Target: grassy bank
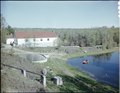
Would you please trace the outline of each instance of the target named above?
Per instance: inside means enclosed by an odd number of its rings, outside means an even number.
[[[101,52],[101,50],[95,51],[90,52],[92,51],[89,52],[89,51],[86,53],[80,52],[69,54],[63,57],[67,59],[70,58],[78,57],[92,55],[96,55],[108,53],[116,51],[119,51],[119,48],[118,47],[114,47],[116,48],[102,50]]]
[[[51,71],[50,73],[48,69],[47,80],[48,80],[47,82],[47,86],[46,90],[50,92],[104,92],[104,93],[108,92],[117,93],[118,91],[118,89],[116,89],[111,86],[98,82],[89,76],[89,75],[82,71],[79,71],[79,70],[68,65],[65,60],[60,59],[56,58],[49,58],[48,62],[41,64],[39,65],[43,65],[40,67],[52,69],[52,73]],[[51,78],[56,75],[61,76],[64,82],[65,83],[61,86],[56,86],[56,85],[52,83]],[[101,51],[99,52],[94,52],[90,53],[89,51],[88,55],[92,55],[106,53],[116,51],[119,49],[117,48],[113,48],[115,49]],[[64,57],[65,58],[67,59],[68,58],[80,56],[78,57],[83,56],[85,55],[82,52],[81,55],[79,54],[70,54]]]
[[[55,59],[51,58],[53,59],[49,59],[47,63],[41,64],[44,69],[46,67],[47,69],[48,65],[51,70],[52,68],[52,72],[49,72],[48,70],[47,79],[47,86],[46,90],[49,92],[93,92],[91,93],[96,92],[105,92],[103,93],[110,92],[114,93],[118,92],[118,89],[116,89],[108,85],[106,85],[102,83],[97,82],[97,81],[92,78],[87,74],[82,71],[80,71],[77,69],[72,67],[65,63],[67,62],[64,61],[59,59]],[[63,80],[64,84],[61,86],[56,86],[56,85],[52,83],[51,79],[53,76],[57,76],[55,75],[61,76]]]

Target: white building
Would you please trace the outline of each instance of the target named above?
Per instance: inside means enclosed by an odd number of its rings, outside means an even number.
[[[34,32],[15,32],[15,34],[14,38],[11,36],[8,37],[6,41],[6,44],[9,44],[15,42],[17,46],[21,46],[34,47],[53,47],[57,46],[58,41],[57,43],[58,38],[55,32],[38,32],[32,31]]]

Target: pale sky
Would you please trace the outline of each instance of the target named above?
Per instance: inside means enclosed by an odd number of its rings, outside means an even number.
[[[2,3],[1,2],[2,11],[1,11],[3,16],[5,17],[7,24],[13,27],[28,28],[82,28],[97,27],[106,26],[110,27],[113,26],[117,26],[117,28],[119,24],[118,21],[119,21],[118,16],[118,6],[117,1],[1,1]]]

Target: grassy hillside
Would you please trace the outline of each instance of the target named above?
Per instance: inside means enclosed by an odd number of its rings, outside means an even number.
[[[14,91],[23,92],[41,92],[39,91],[54,92],[90,92],[94,93],[94,92],[113,93],[118,93],[119,90],[117,88],[113,88],[113,87],[97,81],[84,72],[70,66],[66,63],[67,58],[75,57],[79,56],[83,56],[85,55],[84,52],[80,51],[77,53],[72,54],[70,53],[67,54],[63,52],[58,52],[58,50],[51,52],[50,57],[46,63],[38,64],[33,63],[25,59],[23,59],[18,55],[9,55],[9,51],[8,54],[5,50],[2,52],[1,59],[1,63],[2,63],[16,67],[29,70],[30,71],[37,73],[41,73],[41,69],[46,68],[48,72],[47,75],[47,87],[43,88],[42,84],[40,83],[41,77],[40,79],[40,75],[27,74],[27,77],[23,77],[21,71],[16,70],[12,68],[7,67],[2,65],[1,67],[2,79],[2,91],[11,92],[16,92]],[[63,80],[63,85],[59,86],[55,85],[51,80],[55,75],[59,76],[61,76]],[[118,48],[114,48],[116,49],[99,51],[93,52],[89,51],[88,50],[87,55],[97,54],[115,51],[119,49]],[[36,51],[40,53],[39,51],[35,50]],[[47,52],[49,54],[50,52],[51,51]],[[34,49],[33,50],[34,52]]]
[[[118,89],[116,89],[108,85],[98,82],[90,77],[89,75],[82,71],[80,71],[77,69],[70,66],[63,60],[55,58],[51,58],[53,59],[48,59],[50,60],[46,63],[42,64],[42,67],[47,67],[45,68],[50,67],[48,68],[52,69],[53,72],[48,72],[47,77],[47,87],[46,89],[51,92],[90,92],[94,93],[95,92],[102,92],[106,93],[107,92],[111,92],[113,93],[118,92]],[[54,76],[56,75],[61,76],[63,80],[64,84],[61,86],[57,86],[50,81],[50,79]]]

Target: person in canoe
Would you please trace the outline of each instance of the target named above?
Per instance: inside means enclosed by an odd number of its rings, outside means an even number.
[[[88,60],[84,60],[83,63],[84,64],[88,64],[90,62]]]

